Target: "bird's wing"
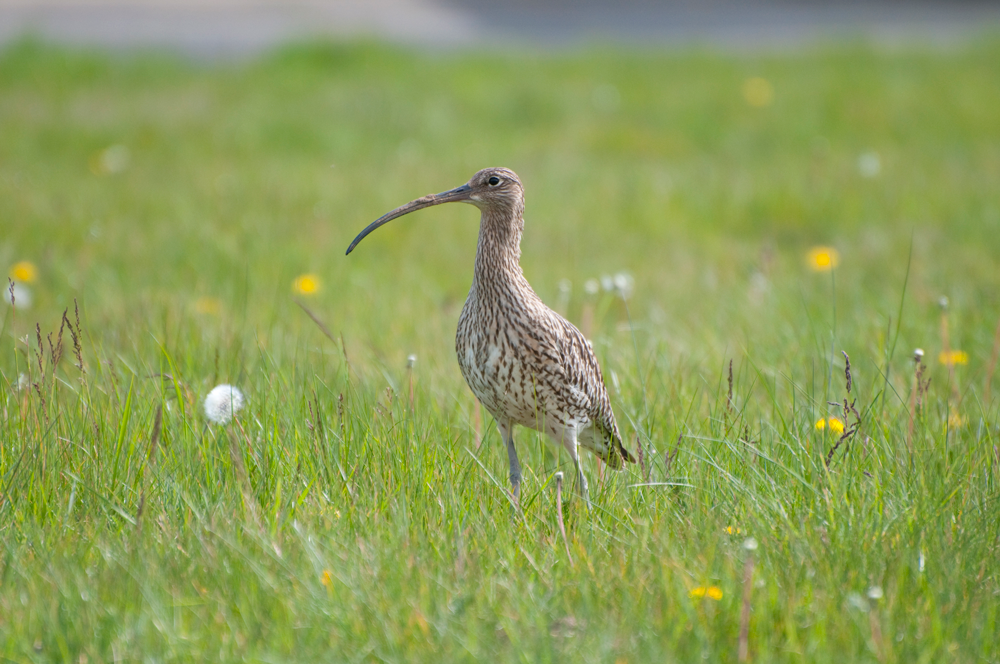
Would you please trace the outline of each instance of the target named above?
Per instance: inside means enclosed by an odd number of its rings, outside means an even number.
[[[634,463],[635,459],[623,445],[600,367],[590,343],[578,329],[564,318],[551,310],[547,310],[542,325],[548,333],[538,335],[539,350],[552,361],[543,363],[551,376],[550,387],[558,391],[564,400],[577,406],[585,412],[610,450],[605,459],[612,468],[621,468],[623,460]]]

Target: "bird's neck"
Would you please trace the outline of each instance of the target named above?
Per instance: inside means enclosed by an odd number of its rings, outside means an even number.
[[[483,210],[481,219],[474,273],[474,282],[481,287],[489,288],[493,286],[502,287],[527,284],[519,264],[520,252],[520,243],[523,230],[523,203],[508,210]]]

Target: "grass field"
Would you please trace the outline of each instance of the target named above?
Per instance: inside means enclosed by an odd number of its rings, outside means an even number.
[[[776,55],[601,51],[554,54],[408,52],[372,44],[291,46],[249,63],[192,63],[160,55],[102,55],[22,42],[0,54],[0,261],[32,294],[0,309],[0,654],[15,662],[208,661],[739,661],[742,625],[750,662],[1000,662],[1000,380],[995,369],[1000,295],[1000,38],[946,50],[880,51],[858,44]],[[565,501],[566,543],[558,530],[554,472],[573,467],[533,432],[516,432],[526,476],[522,515],[506,499],[506,455],[492,420],[478,411],[455,362],[453,334],[471,276],[479,215],[469,206],[444,206],[392,223],[343,256],[349,242],[369,221],[412,198],[460,185],[479,167],[513,167],[526,185],[527,209],[522,266],[539,295],[592,337],[628,447],[643,449],[643,466],[613,474],[586,458],[595,510]],[[200,404],[219,382],[243,390],[247,406],[227,426],[208,423]],[[629,297],[600,285],[616,275],[631,285]],[[918,389],[913,349],[925,350]],[[330,330],[330,339],[295,301],[300,301]],[[847,393],[843,350],[850,356],[852,386]]]

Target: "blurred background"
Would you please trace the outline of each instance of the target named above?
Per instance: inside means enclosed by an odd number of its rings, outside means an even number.
[[[77,0],[1,0],[0,5],[0,41],[28,32],[65,42],[111,46],[160,46],[201,54],[234,54],[251,52],[294,38],[325,36],[346,37],[365,36],[438,47],[519,42],[540,47],[609,40],[650,45],[699,43],[728,47],[788,46],[819,39],[866,38],[884,41],[915,40],[952,41],[1000,22],[1000,2],[985,0],[649,0],[403,0]]]
[[[997,661],[999,440],[996,380],[1000,341],[1000,3],[836,1],[356,0],[329,3],[220,0],[0,0],[0,268],[8,278],[0,318],[0,651],[19,661],[323,661],[334,643],[351,661],[734,661],[736,633],[779,661]],[[506,450],[459,374],[453,335],[471,280],[479,217],[471,206],[440,206],[391,223],[344,257],[349,241],[373,219],[415,197],[461,185],[480,167],[514,168],[526,186],[521,265],[537,294],[593,340],[625,439],[650,449],[646,470],[591,475],[599,511],[569,522],[569,544],[556,538],[552,471],[573,467],[538,437],[518,430],[526,483],[525,520],[505,528]],[[207,424],[203,398],[222,382],[243,391],[246,406],[229,426]],[[753,591],[753,629],[742,633],[740,595]],[[751,549],[760,557],[755,590],[742,561]]]

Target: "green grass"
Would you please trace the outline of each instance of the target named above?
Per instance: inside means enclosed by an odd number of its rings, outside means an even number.
[[[39,267],[31,310],[3,309],[0,364],[0,649],[9,661],[736,661],[747,555],[744,538],[755,538],[748,650],[752,661],[1000,662],[999,384],[990,360],[1000,311],[1000,40],[994,38],[941,52],[846,45],[783,55],[591,51],[564,54],[420,53],[366,44],[294,46],[249,63],[198,64],[156,55],[100,55],[23,42],[0,54],[0,269],[28,259]],[[593,312],[592,336],[628,446],[645,441],[650,484],[637,467],[601,476],[592,457],[585,461],[596,509],[588,515],[576,499],[565,504],[569,559],[557,526],[554,472],[570,465],[532,431],[516,433],[526,474],[523,517],[506,501],[506,453],[486,413],[477,451],[474,401],[454,362],[453,332],[471,277],[478,214],[468,206],[445,206],[392,223],[343,256],[355,233],[384,212],[417,196],[450,188],[490,164],[515,168],[527,187],[527,220],[521,264],[543,301],[558,304],[562,279],[573,283],[565,311],[576,324]],[[825,464],[836,437],[814,427],[846,397],[842,349],[850,355],[860,428]],[[208,425],[200,401],[220,381],[237,385],[249,399],[236,424]],[[39,363],[36,333],[57,335],[65,308],[75,329],[74,299],[79,302],[83,371],[65,331],[62,361],[53,366],[47,340]],[[334,333],[332,343],[294,302],[290,283],[301,273],[316,273],[324,288],[305,303]],[[585,281],[625,271],[636,280],[628,311],[613,293],[586,294]],[[924,348],[931,382],[909,433],[916,347]],[[804,257],[814,245],[833,245],[842,257],[835,272],[811,272]],[[743,99],[743,84],[758,75],[774,85],[773,104],[754,108]],[[940,362],[944,317],[951,347],[969,355],[951,374]],[[880,156],[881,172],[864,178],[857,162],[870,151]],[[721,600],[689,598],[698,586],[721,588]],[[152,450],[156,414],[162,407],[162,434]],[[113,144],[128,149],[115,173]]]

